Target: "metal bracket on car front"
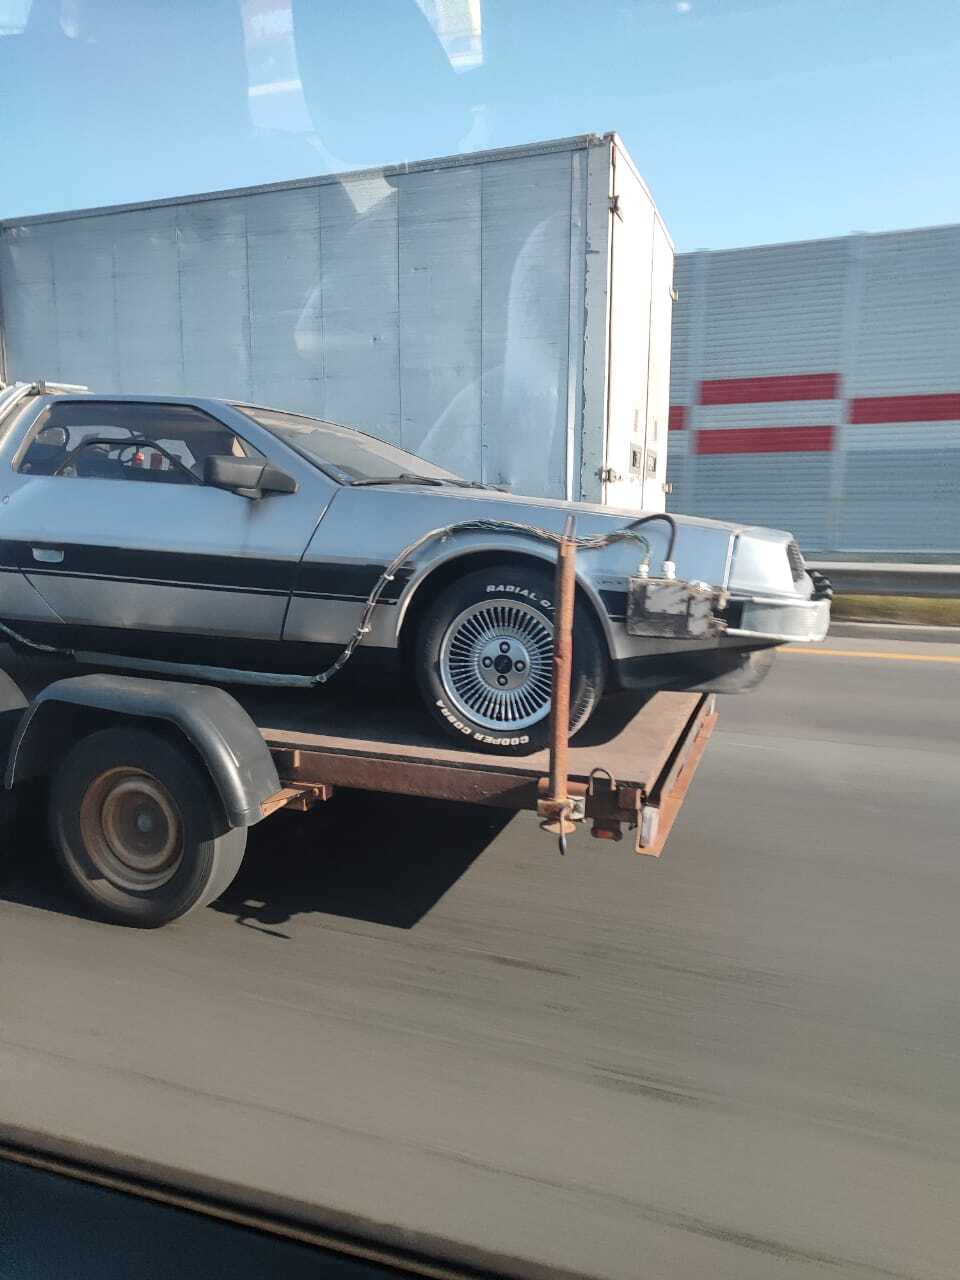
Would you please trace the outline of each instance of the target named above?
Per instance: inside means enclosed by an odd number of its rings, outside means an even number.
[[[721,634],[725,624],[717,615],[725,602],[725,594],[705,584],[672,578],[631,577],[628,584],[626,630],[630,635],[660,638],[699,638]]]

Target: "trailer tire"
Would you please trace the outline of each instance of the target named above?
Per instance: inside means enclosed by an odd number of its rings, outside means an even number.
[[[419,627],[414,656],[416,680],[431,715],[461,744],[481,751],[515,755],[539,750],[548,745],[553,655],[554,583],[551,574],[528,565],[507,563],[471,572],[442,591]],[[579,601],[575,607],[569,729],[572,735],[587,722],[603,694],[606,671],[605,643],[585,604]],[[500,709],[490,709],[489,701],[502,692]]]
[[[21,808],[19,792],[0,787],[0,873],[11,860],[17,840]]]
[[[100,915],[114,922],[141,928],[160,927],[204,906],[224,892],[240,869],[246,842],[246,828],[231,828],[210,782],[199,763],[161,734],[138,728],[111,727],[82,738],[63,760],[55,774],[50,795],[50,822],[58,859],[75,892]]]

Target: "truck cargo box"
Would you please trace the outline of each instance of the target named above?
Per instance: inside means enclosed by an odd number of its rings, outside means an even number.
[[[607,134],[167,200],[0,222],[0,381],[47,379],[86,383],[106,393],[206,394],[298,410],[367,430],[472,478],[532,495],[608,502],[634,509],[663,510],[666,461],[673,246],[652,198],[616,134]]]

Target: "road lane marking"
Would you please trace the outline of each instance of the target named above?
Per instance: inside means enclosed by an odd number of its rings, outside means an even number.
[[[823,656],[836,656],[855,659],[866,659],[895,661],[960,664],[960,656],[907,654],[885,651],[861,651],[824,648],[809,648],[797,646],[785,646],[783,651],[787,653]]]

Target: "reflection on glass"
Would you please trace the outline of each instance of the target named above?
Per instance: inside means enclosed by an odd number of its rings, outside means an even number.
[[[482,23],[481,0],[416,0],[418,6],[431,25],[453,68],[460,73],[472,70],[483,63]]]
[[[300,133],[313,133],[313,124],[304,100],[294,35],[293,18],[290,0],[243,0],[242,8],[251,120],[257,129],[277,129]]]
[[[26,25],[30,14],[32,0],[0,0],[0,36],[22,33]]]

